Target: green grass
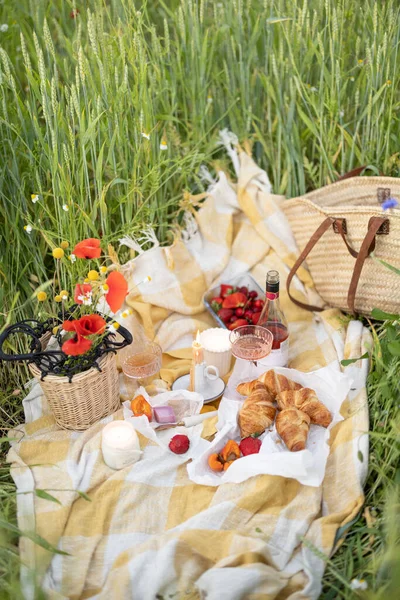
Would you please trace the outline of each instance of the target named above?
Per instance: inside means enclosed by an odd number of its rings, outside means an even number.
[[[34,291],[52,275],[53,262],[48,251],[63,239],[73,244],[83,236],[100,236],[118,250],[122,262],[132,255],[126,248],[118,249],[118,239],[124,235],[134,235],[150,224],[161,243],[171,242],[171,229],[181,218],[180,204],[185,190],[202,191],[205,185],[198,174],[201,163],[212,169],[231,169],[216,143],[219,129],[227,127],[251,148],[257,163],[267,170],[275,191],[292,197],[325,184],[354,167],[365,164],[388,175],[400,176],[399,66],[400,6],[397,0],[345,0],[235,0],[219,2],[212,0],[155,0],[145,3],[128,0],[89,0],[84,3],[55,0],[7,0],[0,5],[0,22],[10,27],[0,35],[0,325],[35,314]],[[399,378],[399,358],[391,355],[386,346],[398,329],[398,322],[381,330],[382,358],[376,345],[374,368],[369,380],[371,419],[371,452],[365,502],[375,520],[367,523],[362,514],[327,567],[323,598],[350,598],[353,594],[346,583],[354,577],[367,577],[373,594],[390,593],[384,586],[395,558],[396,532],[393,521],[398,425],[399,389],[392,383]],[[0,401],[0,425],[3,436],[9,425],[22,420],[21,396],[12,396],[13,389],[23,389],[26,371],[0,366],[3,392]],[[17,598],[18,557],[15,553],[16,535],[1,528],[0,597]],[[15,497],[7,466],[0,464],[2,517],[15,523]],[[75,5],[82,11],[76,19],[69,17]],[[40,201],[33,205],[29,196],[39,193]],[[34,228],[30,236],[22,228],[29,223]],[[161,140],[167,141],[168,150],[160,150]]]

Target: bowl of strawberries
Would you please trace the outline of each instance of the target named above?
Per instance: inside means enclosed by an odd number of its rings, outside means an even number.
[[[238,327],[250,324],[255,325],[257,324],[264,306],[264,292],[251,275],[247,273],[239,276],[225,283],[220,284],[207,291],[203,297],[203,301],[206,308],[221,327],[232,330]]]

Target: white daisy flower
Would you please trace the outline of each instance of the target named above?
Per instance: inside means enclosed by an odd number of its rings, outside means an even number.
[[[31,233],[33,229],[31,225],[30,226],[29,224],[24,226],[24,229],[28,235],[29,234]]]
[[[167,150],[168,148],[168,146],[166,142],[165,141],[161,141],[160,146],[160,150]]]
[[[39,201],[39,199],[40,199],[38,194],[31,194],[31,197],[32,203],[35,203]]]
[[[310,88],[310,91],[312,92],[316,92],[319,90],[314,86]]]
[[[62,208],[65,212],[68,212],[69,210],[69,208],[67,204],[64,204],[63,203]]]
[[[0,25],[0,32],[7,32],[9,28],[8,24],[4,24]]]
[[[351,589],[354,590],[366,590],[368,587],[368,585],[366,581],[362,579],[361,580],[355,579],[353,579],[350,584]]]
[[[144,138],[148,140],[150,140],[150,134],[145,133],[147,132],[142,132],[141,134],[142,138]]]
[[[213,99],[211,95],[210,95],[208,96],[207,97],[207,103],[210,104],[213,102]]]
[[[76,258],[75,254],[71,253],[69,257],[69,260],[72,262],[70,263],[74,263],[76,262]]]
[[[121,325],[117,322],[113,322],[112,324],[108,325],[107,330],[108,328],[108,331],[115,334],[120,326]]]

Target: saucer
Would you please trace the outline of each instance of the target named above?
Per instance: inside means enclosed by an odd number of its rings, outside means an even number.
[[[221,378],[214,380],[207,380],[204,388],[199,392],[204,398],[204,402],[205,404],[213,401],[220,397],[223,393],[226,386],[224,382]],[[183,389],[188,390],[190,383],[190,375],[189,374],[179,377],[172,385],[172,390],[174,391]]]

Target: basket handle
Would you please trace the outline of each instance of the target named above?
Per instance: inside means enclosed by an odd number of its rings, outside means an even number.
[[[23,360],[30,360],[41,352],[42,349],[40,339],[34,329],[25,322],[18,323],[8,326],[0,335],[0,360],[8,361]],[[33,338],[35,345],[35,353],[20,354],[16,355],[16,354],[5,353],[3,350],[3,346],[11,334],[22,333]]]
[[[354,255],[347,243],[345,243],[351,255],[356,257],[356,261],[348,293],[348,305],[351,312],[355,313],[354,307],[356,291],[358,286],[359,280],[365,260],[375,248],[375,238],[376,234],[385,221],[389,220],[385,217],[372,217],[369,222],[367,233],[363,241],[359,252]],[[292,267],[287,279],[286,287],[289,298],[298,306],[306,310],[321,312],[324,308],[304,303],[294,298],[290,292],[290,287],[292,280],[298,269],[320,239],[333,223],[335,222],[340,232],[341,220],[331,217],[327,217],[316,230]]]

